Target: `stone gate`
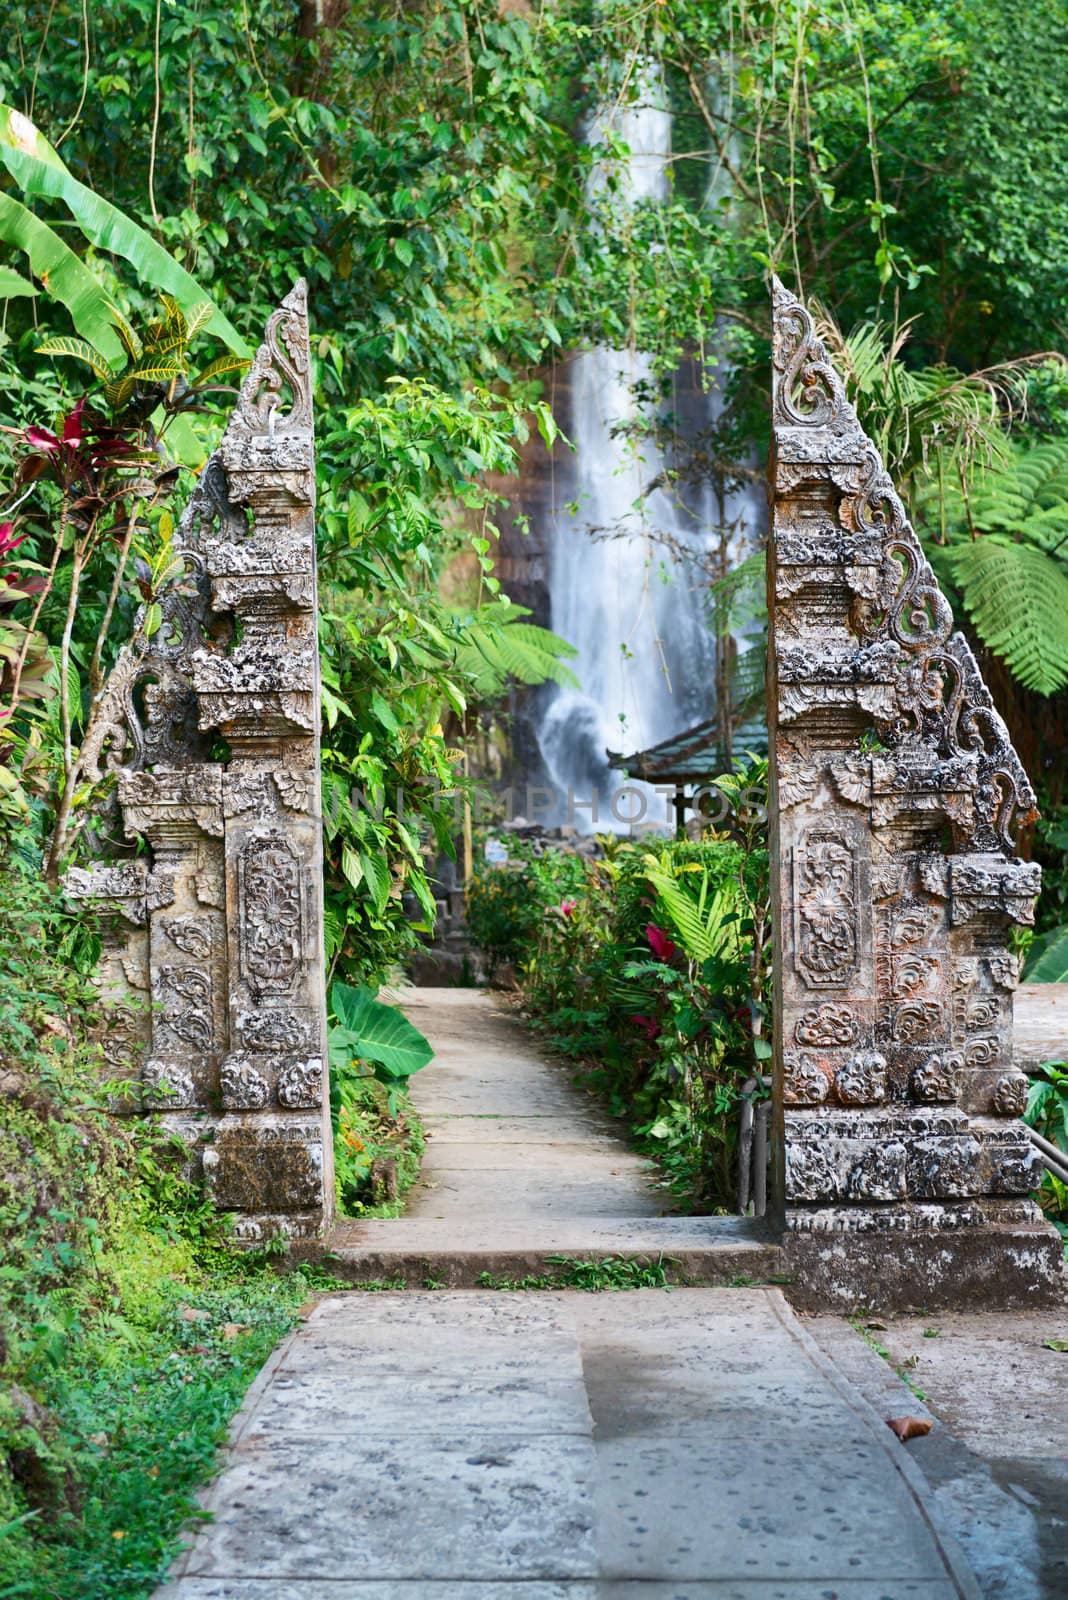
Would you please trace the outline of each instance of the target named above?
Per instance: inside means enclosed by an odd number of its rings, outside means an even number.
[[[878,1296],[879,1303],[1026,1302],[1050,1293],[1060,1273],[1062,1244],[1029,1197],[1043,1175],[1022,1122],[1029,1081],[1013,1064],[1014,925],[1031,923],[1040,869],[1016,856],[1011,828],[1036,816],[1034,793],[876,449],[863,431],[805,307],[776,280],[773,285],[773,443],[770,476],[768,715],[771,755],[772,889],[776,928],[774,1175],[788,1264],[809,1295],[828,1304]]]
[[[209,459],[180,521],[174,547],[186,575],[164,597],[159,630],[126,646],[106,686],[87,774],[93,780],[115,770],[126,837],[148,846],[146,855],[68,873],[66,892],[92,902],[102,932],[101,984],[111,1001],[102,1046],[113,1076],[126,1080],[116,1111],[156,1110],[195,1152],[212,1199],[221,1211],[238,1213],[237,1237],[251,1243],[279,1233],[296,1239],[317,1237],[331,1216],[333,1188],[325,1045],[314,446],[306,292],[301,282],[273,314],[220,445]]]
[[[1058,1293],[1062,1243],[1029,1198],[1042,1174],[1022,1122],[1028,1079],[1013,1066],[1014,925],[1031,922],[1040,873],[1013,851],[1013,820],[1034,817],[1034,793],[875,448],[864,433],[802,303],[774,282],[772,513],[768,564],[772,883],[776,927],[773,1193],[794,1293],[815,1303],[1026,1303]],[[214,1204],[236,1214],[239,1240],[317,1239],[331,1222],[333,1182],[325,1042],[313,425],[306,299],[301,283],[271,318],[231,419],[183,514],[175,541],[186,575],[166,596],[159,631],[126,647],[104,690],[86,776],[115,772],[126,837],[146,853],[69,873],[67,891],[92,903],[103,935],[100,981],[112,1003],[102,1044],[111,1072],[126,1083],[116,1111],[156,1110],[196,1153]]]

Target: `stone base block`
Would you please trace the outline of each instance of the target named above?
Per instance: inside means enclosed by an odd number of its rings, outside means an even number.
[[[1068,1299],[1063,1240],[1049,1224],[1036,1222],[990,1224],[950,1231],[824,1232],[786,1232],[782,1239],[785,1270],[790,1281],[785,1293],[796,1308],[814,1311],[849,1311],[861,1307],[897,1312],[937,1310],[1016,1310],[1062,1304]]]

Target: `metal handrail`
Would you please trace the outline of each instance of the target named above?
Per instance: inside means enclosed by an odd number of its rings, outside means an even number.
[[[1028,1131],[1031,1142],[1041,1157],[1044,1165],[1060,1182],[1068,1184],[1068,1156],[1029,1126]]]
[[[771,1089],[771,1076],[754,1076],[744,1083],[742,1091],[738,1152],[738,1189],[737,1208],[740,1215],[747,1215],[751,1196],[755,1218],[766,1215],[768,1130],[771,1102],[766,1099],[755,1103],[752,1097],[758,1089]]]

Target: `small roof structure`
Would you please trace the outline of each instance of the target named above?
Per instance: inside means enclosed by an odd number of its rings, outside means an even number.
[[[720,723],[715,719],[708,719],[645,750],[628,755],[607,750],[609,768],[624,770],[629,777],[652,783],[673,783],[680,787],[707,781],[730,765],[722,745]],[[732,742],[736,750],[753,750],[763,754],[767,748],[767,731],[762,721],[751,720],[738,728]]]

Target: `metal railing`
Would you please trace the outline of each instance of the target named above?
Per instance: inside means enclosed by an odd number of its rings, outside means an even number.
[[[738,1213],[742,1216],[751,1214],[755,1217],[764,1217],[767,1207],[768,1131],[772,1103],[767,1097],[756,1102],[753,1097],[759,1090],[770,1091],[772,1079],[768,1077],[752,1077],[743,1085],[739,1130],[738,1155]]]

